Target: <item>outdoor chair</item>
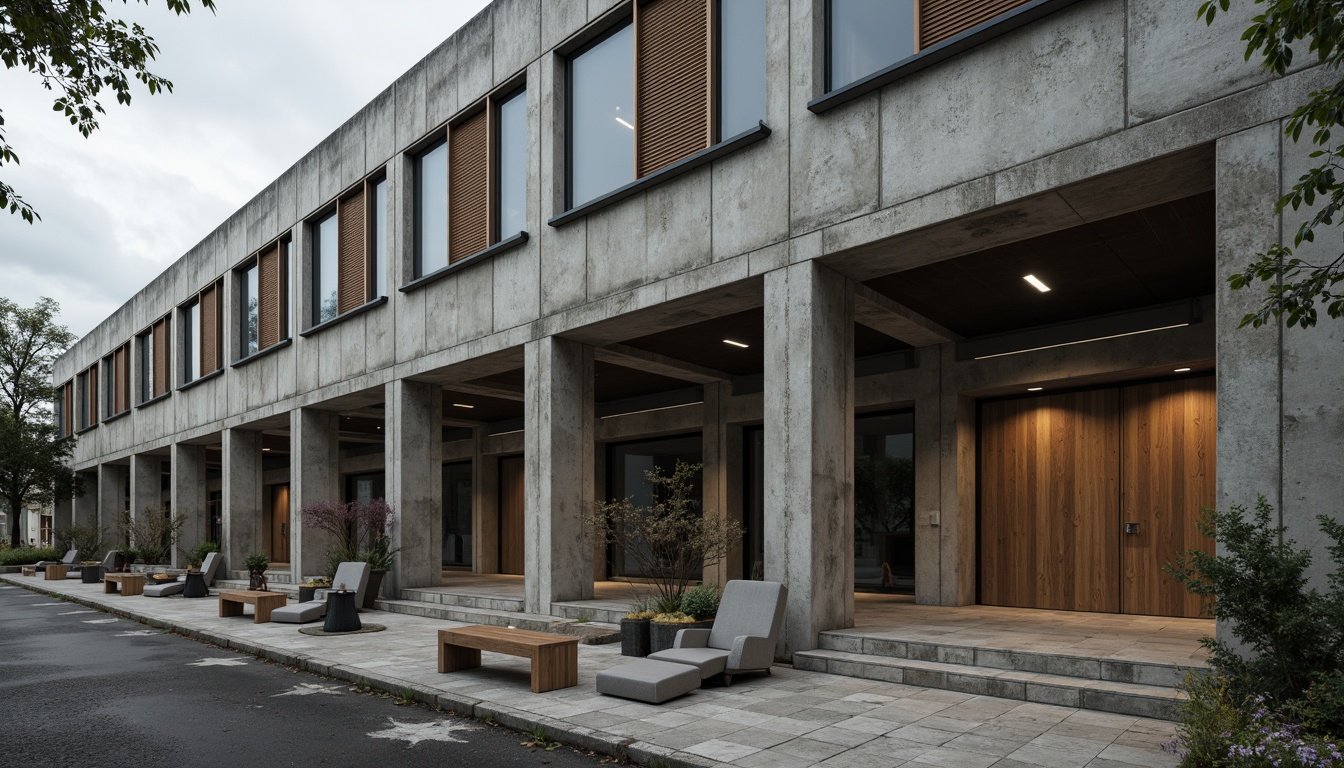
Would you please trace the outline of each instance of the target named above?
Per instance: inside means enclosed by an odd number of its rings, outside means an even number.
[[[165,583],[149,585],[144,587],[142,594],[148,597],[165,597],[184,592],[186,585],[185,577],[180,576],[177,580]],[[208,588],[212,586],[220,563],[220,554],[216,552],[209,552],[202,563],[201,568],[205,585]]]
[[[111,572],[118,560],[120,554],[115,550],[110,550],[100,564],[106,570],[103,572]],[[67,572],[66,579],[82,579],[83,566],[73,566]],[[92,568],[98,566],[88,566]]]
[[[298,623],[305,623],[319,620],[325,617],[327,609],[327,594],[344,585],[347,591],[353,588],[355,592],[355,607],[362,606],[369,578],[369,564],[365,562],[342,562],[338,566],[332,581],[333,587],[316,590],[312,600],[305,602],[276,608],[271,611],[270,618],[271,622]]]
[[[69,567],[73,567],[77,566],[78,550],[71,548],[60,561],[55,561],[46,560],[37,562],[34,567],[40,570],[49,565],[64,565]]]
[[[769,672],[773,662],[787,596],[786,586],[776,582],[734,580],[727,583],[720,604],[717,616],[711,629],[683,629],[677,633],[673,648],[651,654],[649,659],[698,667],[703,680],[722,673],[725,685],[730,685],[732,676],[746,672]]]

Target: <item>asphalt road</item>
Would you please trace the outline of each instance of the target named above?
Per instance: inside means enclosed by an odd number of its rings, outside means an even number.
[[[82,766],[152,768],[194,766],[506,766],[597,766],[603,758],[561,747],[552,751],[520,745],[527,735],[415,706],[397,706],[394,699],[351,691],[349,684],[305,673],[198,642],[20,588],[0,584],[0,766]]]

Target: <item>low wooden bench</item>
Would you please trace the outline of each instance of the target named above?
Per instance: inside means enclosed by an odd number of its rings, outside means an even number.
[[[46,565],[44,571],[44,580],[64,580],[68,572],[69,566],[62,564],[60,565]]]
[[[103,581],[104,585],[104,593],[114,593],[118,591],[119,584],[121,596],[129,596],[142,595],[145,582],[145,574],[135,573],[109,573],[104,575]]]
[[[287,597],[285,593],[269,591],[245,590],[222,590],[218,593],[219,599],[219,617],[244,616],[244,605],[254,605],[254,624],[270,622],[270,613],[276,608],[286,605]]]
[[[517,629],[482,625],[478,625],[455,629],[441,629],[438,633],[438,672],[444,673],[480,667],[482,650],[504,654],[529,658],[531,662],[531,691],[537,693],[574,686],[578,683],[577,647],[579,638]]]

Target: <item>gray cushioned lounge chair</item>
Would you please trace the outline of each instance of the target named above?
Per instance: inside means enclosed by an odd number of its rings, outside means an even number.
[[[162,584],[157,584],[145,586],[142,594],[147,597],[165,597],[183,592],[186,585],[185,577],[180,576],[178,580]],[[212,586],[218,570],[221,557],[218,552],[210,552],[206,556],[201,565],[205,586],[208,588]]]
[[[343,584],[347,590],[353,589],[355,593],[355,604],[357,609],[362,606],[369,578],[369,564],[365,562],[341,562],[338,567],[332,581],[333,588],[315,590],[313,599],[306,602],[283,606],[271,611],[271,622],[304,623],[320,620],[326,616],[327,593],[334,591]]]
[[[75,549],[70,549],[61,560],[57,561],[46,560],[37,562],[33,567],[41,569],[48,565],[56,565],[77,566],[78,551]]]
[[[116,550],[109,550],[100,564],[104,569],[104,573],[112,571],[116,564],[119,555]],[[83,566],[76,566],[67,571],[66,579],[82,579],[82,574]],[[93,568],[98,566],[89,566]]]
[[[726,585],[716,619],[711,629],[683,629],[678,632],[673,648],[651,654],[648,659],[691,665],[699,668],[703,680],[722,672],[725,684],[731,684],[731,676],[745,672],[764,671],[768,673],[773,662],[788,590],[778,582],[734,580]]]

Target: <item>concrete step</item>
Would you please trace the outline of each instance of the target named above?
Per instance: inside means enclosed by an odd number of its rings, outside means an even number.
[[[524,600],[520,598],[494,597],[489,596],[454,594],[432,589],[405,588],[400,591],[400,600],[423,602],[431,604],[498,611],[510,611],[521,612],[524,608]]]
[[[243,578],[216,579],[212,589],[246,590],[249,586],[249,579]],[[267,591],[282,592],[286,594],[292,599],[297,599],[299,591],[297,586],[289,583],[272,580],[268,577]]]
[[[796,652],[793,657],[794,668],[909,685],[1128,715],[1170,720],[1176,720],[1176,703],[1183,697],[1172,687],[1128,683],[1071,676],[984,667],[957,663],[923,660],[823,649]]]
[[[619,625],[620,621],[631,610],[627,607],[618,609],[602,607],[591,605],[584,601],[567,603],[552,603],[552,609],[557,615],[578,621],[587,621]]]
[[[1171,688],[1181,681],[1187,671],[1207,669],[1202,665],[1179,667],[1174,664],[1133,661],[1062,651],[1050,653],[958,644],[910,640],[855,632],[851,630],[833,630],[820,633],[818,643],[820,649],[901,659],[968,665],[977,667]]]
[[[275,584],[294,584],[293,575],[289,572],[266,571],[268,585]],[[222,577],[232,581],[239,581],[244,582],[242,588],[246,588],[249,577],[248,571],[243,570],[229,570],[224,573]]]
[[[375,606],[380,610],[448,621],[475,624],[487,624],[495,626],[511,626],[521,629],[543,632],[559,632],[563,626],[571,624],[571,620],[558,617],[524,613],[519,611],[488,609],[411,600],[378,599]]]

